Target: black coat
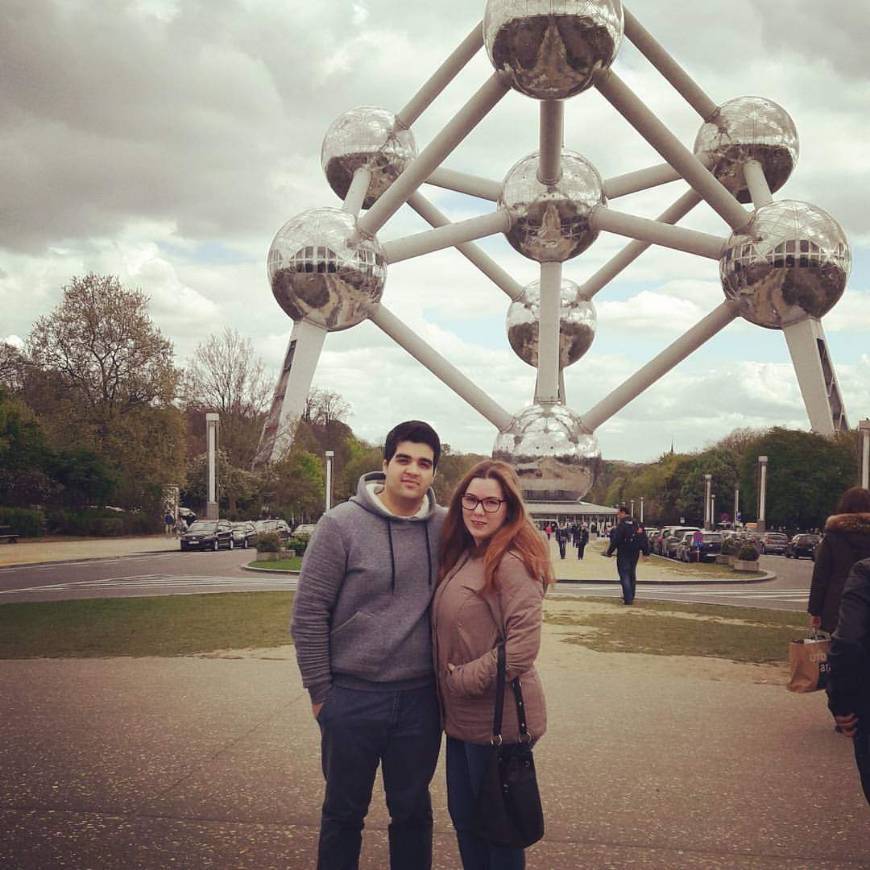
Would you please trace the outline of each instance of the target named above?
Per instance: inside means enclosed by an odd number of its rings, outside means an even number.
[[[611,556],[615,550],[618,557],[625,558],[630,557],[634,557],[639,551],[634,541],[635,532],[637,527],[634,522],[629,516],[622,519],[614,529],[610,532],[610,542],[606,555]]]
[[[861,718],[870,715],[870,558],[855,563],[848,577],[842,594],[839,619],[833,638],[829,656],[830,672],[827,687],[830,708],[837,716],[856,712]]]
[[[841,597],[846,580],[852,567],[857,561],[870,558],[870,513],[832,515],[826,522],[824,537],[815,550],[815,562],[807,611],[812,615],[821,617],[821,626],[824,631],[833,632],[836,627]]]

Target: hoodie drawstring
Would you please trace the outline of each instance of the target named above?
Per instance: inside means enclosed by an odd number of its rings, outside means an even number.
[[[428,583],[430,589],[432,586],[432,567],[431,546],[428,531],[428,523],[421,523],[422,526],[426,543],[428,575]]]

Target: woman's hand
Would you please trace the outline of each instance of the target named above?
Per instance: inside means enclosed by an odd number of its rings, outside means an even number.
[[[447,670],[449,674],[453,674],[456,669],[456,666],[448,662],[447,666]]]
[[[834,717],[837,724],[837,728],[840,733],[849,738],[854,738],[856,733],[858,719],[855,714],[851,713],[846,715],[835,715]]]
[[[810,627],[817,630],[821,628],[821,616],[815,615],[810,615],[809,622]]]

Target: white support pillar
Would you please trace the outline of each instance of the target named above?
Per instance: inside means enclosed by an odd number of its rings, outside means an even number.
[[[600,92],[650,144],[659,154],[679,172],[682,176],[734,230],[742,229],[751,217],[735,198],[648,108],[611,69],[595,82]]]
[[[732,521],[732,525],[735,529],[739,521],[740,514],[739,510],[740,494],[739,486],[735,486],[734,493],[734,504]]]
[[[316,366],[320,356],[327,331],[319,326],[304,320],[294,322],[280,377],[276,386],[270,411],[264,426],[257,454],[254,461],[254,467],[280,461],[291,447],[295,434],[296,425],[304,410]]]
[[[704,477],[705,484],[704,497],[704,514],[703,527],[708,530],[710,529],[711,521],[711,498],[712,476],[711,474],[705,474]]]
[[[554,185],[561,176],[561,157],[563,145],[564,113],[564,103],[559,100],[545,100],[540,103],[539,151],[538,180],[544,185]]]
[[[473,264],[488,277],[513,301],[517,300],[522,294],[524,288],[497,263],[476,245],[470,242],[457,245],[457,249]],[[449,219],[441,212],[418,191],[411,195],[408,200],[408,205],[434,227],[446,226],[450,224]]]
[[[376,325],[497,428],[500,431],[506,430],[512,422],[512,415],[502,408],[442,356],[432,348],[381,304],[369,318]]]
[[[813,318],[808,318],[783,329],[809,419],[812,430],[823,435],[830,435],[848,428],[843,401],[833,366],[828,353],[826,338],[820,320]]]
[[[865,419],[859,422],[859,431],[861,438],[861,453],[862,457],[861,464],[861,479],[860,486],[866,489],[870,489],[870,419]]]
[[[644,496],[640,496],[640,510],[639,521],[642,526],[644,522]]]
[[[328,512],[332,506],[332,485],[333,469],[334,451],[328,449],[325,453],[326,474],[325,475],[325,512]]]
[[[711,493],[710,504],[710,529],[715,530],[717,526],[716,515],[716,497],[714,493]]]
[[[493,213],[442,226],[431,230],[383,243],[382,248],[386,262],[392,264],[496,234],[506,232],[510,229],[511,219],[507,209],[499,209]]]
[[[683,177],[669,164],[665,163],[632,172],[604,180],[603,185],[605,197],[610,200],[633,193],[645,190],[678,180]]]
[[[748,160],[743,165],[744,178],[754,205],[756,209],[769,204],[774,201],[761,163],[756,160]]]
[[[540,311],[538,349],[538,372],[535,391],[535,403],[552,403],[565,399],[559,393],[560,320],[562,264],[558,262],[541,263],[540,272]]]
[[[506,94],[510,88],[507,75],[503,73],[494,73],[433,140],[405,169],[396,180],[360,220],[358,229],[364,234],[375,235],[409,197],[432,173]]]
[[[371,180],[371,170],[365,167],[359,167],[354,173],[351,184],[343,204],[343,210],[355,216],[359,214],[365,200]]]
[[[495,202],[499,201],[502,191],[502,183],[470,174],[440,167],[431,173],[425,182],[431,185]]]
[[[756,531],[761,533],[766,531],[766,509],[767,487],[767,476],[768,456],[758,456],[758,510]]]
[[[410,127],[431,104],[483,46],[482,22],[479,22],[464,40],[451,54],[442,65],[424,84],[417,93],[397,115],[397,119],[406,127]]]
[[[590,227],[595,230],[602,230],[629,237],[642,241],[690,253],[718,261],[728,239],[697,231],[678,227],[613,210],[606,206],[599,205],[594,208],[590,217]]]
[[[206,519],[215,520],[219,519],[218,461],[219,436],[219,424],[220,416],[216,413],[206,413],[207,448],[207,471],[208,475],[207,490]]]
[[[650,247],[650,242],[633,241],[617,254],[586,281],[580,288],[581,295],[586,299],[590,299]],[[700,203],[702,198],[695,190],[690,189],[656,219],[658,223],[675,224],[684,217],[696,206]]]
[[[720,331],[738,316],[736,306],[727,300],[721,304],[686,333],[644,366],[591,409],[581,416],[584,423],[590,430],[594,431],[665,374],[682,361]]]
[[[718,108],[710,98],[689,76],[667,51],[639,22],[628,9],[624,9],[624,34],[705,121],[709,120]]]

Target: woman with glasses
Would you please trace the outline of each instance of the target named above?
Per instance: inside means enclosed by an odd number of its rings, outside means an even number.
[[[543,598],[548,584],[554,581],[546,542],[531,521],[523,503],[518,479],[511,465],[487,459],[474,466],[461,481],[451,499],[442,534],[439,581],[433,603],[433,629],[435,668],[447,741],[448,808],[456,831],[463,870],[521,870],[524,866],[524,850],[492,846],[476,835],[473,824],[475,801],[482,780],[492,735],[497,669],[497,645],[504,638],[507,670],[502,739],[506,744],[520,741],[517,709],[509,682],[520,676],[527,726],[533,741],[541,738],[547,726],[543,690],[534,665],[540,643]]]

